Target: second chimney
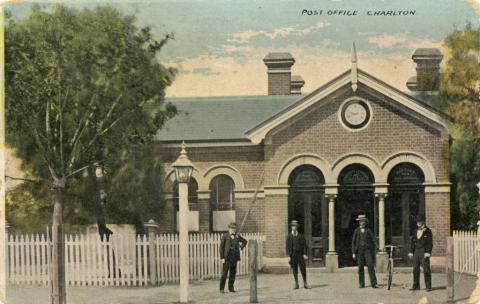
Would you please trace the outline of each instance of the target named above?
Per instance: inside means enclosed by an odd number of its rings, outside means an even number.
[[[412,77],[407,83],[407,88],[408,86],[411,90],[424,91],[435,91],[439,89],[440,79],[440,64],[443,58],[443,56],[439,49],[435,48],[420,48],[416,49],[412,56],[413,61],[417,64],[416,70],[417,74],[416,78]]]
[[[268,95],[287,95],[291,94],[291,85],[292,83],[291,68],[295,61],[291,54],[287,52],[276,52],[267,54],[263,60],[268,69]]]
[[[301,94],[301,88],[304,86],[305,82],[301,76],[297,75],[292,75],[291,78],[291,90],[290,94]]]

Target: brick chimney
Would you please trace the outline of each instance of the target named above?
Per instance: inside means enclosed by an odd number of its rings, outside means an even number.
[[[304,86],[305,82],[301,76],[297,75],[292,75],[291,78],[291,87],[290,94],[301,94],[301,88]]]
[[[420,48],[416,49],[412,56],[413,61],[417,64],[416,71],[417,71],[417,75],[408,79],[407,86],[410,90],[415,91],[436,91],[439,89],[440,79],[440,64],[443,58],[443,56],[439,49],[435,48]]]
[[[267,54],[263,60],[268,69],[267,71],[268,77],[268,95],[287,95],[291,94],[292,77],[291,76],[291,68],[295,61],[291,54],[287,52],[276,52]]]

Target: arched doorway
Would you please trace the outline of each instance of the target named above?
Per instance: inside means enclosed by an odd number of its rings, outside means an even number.
[[[422,170],[416,165],[409,163],[401,163],[392,168],[388,177],[389,189],[385,207],[386,219],[386,241],[399,247],[400,251],[399,257],[406,264],[410,263],[408,257],[410,237],[416,228],[416,217],[418,213],[425,214],[425,201],[424,188],[423,184],[425,179]]]
[[[327,248],[328,221],[326,200],[324,196],[324,177],[319,169],[311,165],[301,165],[293,170],[289,177],[288,222],[295,219],[300,222],[300,232],[304,234],[309,249],[307,266],[314,267],[324,266],[324,260]]]
[[[352,258],[351,245],[353,233],[358,225],[356,221],[357,216],[361,214],[365,214],[369,220],[368,227],[377,235],[375,227],[376,227],[377,212],[375,207],[374,194],[374,176],[370,169],[364,165],[360,164],[352,164],[347,166],[340,172],[338,180],[339,187],[338,198],[335,207],[335,220],[336,246],[339,259],[339,266],[342,267],[355,265]]]

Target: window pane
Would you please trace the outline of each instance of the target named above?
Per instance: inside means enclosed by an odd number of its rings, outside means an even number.
[[[234,194],[234,185],[233,180],[228,176],[224,175],[220,175],[215,177],[212,181],[210,185],[212,210],[233,210]]]

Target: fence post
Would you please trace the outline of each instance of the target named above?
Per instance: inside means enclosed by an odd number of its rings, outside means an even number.
[[[454,258],[454,249],[453,238],[451,237],[447,237],[447,262],[446,266],[447,286],[447,302],[453,302],[454,298],[454,268],[453,270],[454,264],[453,266]]]
[[[158,279],[157,273],[156,248],[156,235],[158,227],[157,223],[152,219],[147,222],[144,225],[147,231],[149,244],[149,258],[148,263],[149,267],[148,269],[150,277],[150,285],[157,285]],[[143,256],[143,261],[146,262],[146,256]],[[142,257],[137,257],[140,258]],[[145,251],[144,254],[145,255]]]
[[[249,246],[248,251],[249,256],[250,272],[250,303],[258,303],[257,294],[257,263],[258,247],[257,240],[253,239],[251,239],[248,243]]]

